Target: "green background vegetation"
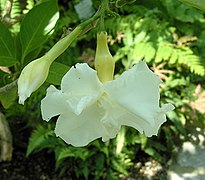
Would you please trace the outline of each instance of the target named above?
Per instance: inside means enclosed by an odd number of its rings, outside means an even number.
[[[18,134],[19,129],[15,127],[16,121],[21,123],[22,127],[28,129],[27,134],[29,141],[26,145],[27,151],[27,156],[38,151],[45,150],[51,153],[55,152],[56,169],[62,176],[67,169],[72,173],[73,177],[114,179],[118,179],[119,174],[129,175],[129,170],[142,156],[154,159],[165,164],[175,153],[183,141],[188,140],[198,143],[199,139],[190,136],[198,131],[204,132],[205,124],[204,120],[205,106],[203,102],[205,98],[204,84],[205,80],[205,23],[204,12],[184,4],[179,1],[167,0],[151,0],[135,1],[128,3],[124,1],[118,1],[117,3],[113,0],[110,8],[120,16],[107,16],[105,20],[105,26],[109,36],[109,48],[116,61],[116,67],[115,71],[116,77],[126,70],[130,68],[140,60],[144,59],[152,70],[163,80],[161,87],[161,103],[171,102],[177,108],[167,114],[167,121],[160,129],[157,137],[148,138],[129,127],[123,127],[116,138],[105,143],[97,140],[82,148],[75,148],[66,144],[54,135],[55,118],[49,124],[42,121],[40,113],[40,101],[45,96],[46,90],[50,83],[59,86],[62,77],[72,65],[78,62],[85,62],[93,67],[96,44],[97,27],[82,35],[52,64],[47,82],[27,100],[24,106],[17,104],[17,88],[15,87],[6,92],[0,92],[1,111],[6,117],[14,134]],[[81,22],[74,8],[79,1],[58,1],[53,0],[43,1],[35,1],[31,0],[23,1],[14,0],[11,16],[13,18],[21,16],[23,20],[11,26],[6,25],[0,22],[0,66],[9,67],[9,72],[0,71],[0,88],[17,79],[23,67],[31,61],[47,52],[61,37],[65,29],[72,29]],[[93,10],[97,12],[100,2],[93,0]],[[13,140],[15,144],[21,144],[21,139],[15,136]],[[4,8],[5,0],[1,0],[0,8],[1,14]]]

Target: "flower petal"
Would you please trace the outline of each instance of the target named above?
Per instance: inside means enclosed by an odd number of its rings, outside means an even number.
[[[76,115],[75,113],[69,112],[69,111],[63,114],[61,114],[57,121],[55,131],[56,135],[60,137],[67,143],[77,147],[84,146],[85,146],[92,141],[103,136],[106,136],[107,132],[100,120],[104,115],[103,114],[103,110],[98,107],[97,103],[96,103],[91,106],[85,109],[84,110],[80,115]]]
[[[165,104],[161,109],[160,107],[160,111],[156,113],[156,116],[154,118],[155,122],[154,126],[150,125],[151,124],[146,121],[145,121],[140,117],[138,117],[134,114],[132,114],[128,112],[123,116],[121,122],[122,120],[122,125],[124,125],[132,127],[136,129],[141,133],[144,131],[145,135],[149,137],[151,137],[153,135],[157,135],[158,131],[160,127],[166,120],[166,118],[165,113],[174,109],[174,106],[171,104]]]
[[[121,127],[121,121],[119,120],[121,116],[125,113],[122,108],[115,103],[110,96],[105,93],[104,93],[98,101],[98,106],[104,110],[104,116],[101,118],[101,122],[105,128],[107,133],[102,136],[102,139],[104,142],[115,137],[116,137],[117,134]]]
[[[119,116],[117,121],[121,122],[121,125],[125,125],[130,126],[136,129],[141,133],[144,132],[148,136],[156,135],[160,126],[166,121],[165,112],[169,111],[173,109],[173,105],[169,104],[165,105],[161,108],[159,106],[159,100],[160,96],[159,91],[159,85],[161,81],[147,66],[145,62],[141,61],[136,65],[132,68],[124,73],[117,79],[113,81],[106,83],[104,86],[105,91],[112,97],[115,102],[121,106],[121,116]]]
[[[62,81],[61,88],[63,93],[64,92],[67,96],[67,101],[69,104],[74,113],[78,115],[82,112],[83,109],[89,106],[95,102],[98,99],[102,92],[101,90],[102,84],[98,79],[96,71],[95,71],[89,67],[86,63],[81,63],[83,64],[77,64],[70,69],[63,78]]]
[[[47,94],[45,98],[41,100],[41,108],[42,118],[47,121],[48,121],[53,117],[67,111],[69,107],[66,103],[65,98],[60,90],[56,89],[52,84],[47,90]]]
[[[159,103],[159,85],[161,81],[154,73],[150,70],[149,69],[144,61],[141,61],[129,70],[124,73],[118,78],[116,80],[112,81],[109,82],[104,85],[105,90],[117,103],[132,113],[143,119],[149,123],[153,126],[155,123],[154,117],[159,110],[160,110]]]

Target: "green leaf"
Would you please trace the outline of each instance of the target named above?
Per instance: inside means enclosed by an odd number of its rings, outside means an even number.
[[[82,148],[71,147],[73,146],[68,146],[64,148],[63,147],[57,148],[55,149],[56,163],[56,168],[58,169],[62,162],[67,158],[71,157],[78,158],[84,161],[85,160],[86,160],[95,152],[91,152],[87,150],[88,149],[81,147]]]
[[[11,106],[16,99],[17,97],[17,87],[13,87],[15,88],[10,89],[6,92],[4,92],[0,93],[0,100],[4,108],[7,109]]]
[[[135,44],[134,49],[131,54],[131,59],[135,60],[132,62],[135,63],[144,58],[145,58],[146,61],[149,62],[154,58],[156,51],[154,47],[153,43],[149,42],[142,42]]]
[[[29,143],[28,145],[26,154],[27,156],[31,154],[32,152],[36,150],[40,150],[46,147],[47,146],[43,145],[48,143],[48,139],[53,136],[54,136],[54,133],[51,127],[52,126],[45,127],[41,125],[37,126],[37,129],[33,132],[32,133],[31,137],[29,139]]]
[[[39,47],[29,53],[24,60],[25,62],[29,62],[37,58],[42,49],[42,47]]]
[[[48,82],[56,85],[60,85],[61,81],[62,78],[69,69],[69,67],[61,63],[53,62],[50,68],[48,77],[46,81]]]
[[[160,45],[159,46],[156,54],[155,61],[157,63],[159,63],[164,60],[168,60],[171,55],[172,51],[173,48],[166,45],[162,45],[164,44]]]
[[[180,64],[184,64],[185,65],[189,68],[191,72],[195,73],[195,74],[203,76],[205,73],[205,67],[203,63],[202,63],[200,58],[196,55],[193,52],[190,48],[186,47],[183,48],[175,50],[178,54],[178,61]]]
[[[169,113],[169,117],[170,119],[173,123],[177,129],[179,133],[180,133],[185,136],[187,134],[186,131],[186,130],[183,124],[181,119],[182,115],[178,114],[174,111],[170,111]]]
[[[128,175],[128,173],[126,169],[124,168],[122,164],[121,164],[113,158],[111,159],[112,167],[112,168],[121,173],[125,175]]]
[[[197,20],[203,19],[203,15],[202,12],[201,12],[194,8],[187,6],[183,4],[178,1],[168,0],[166,0],[167,8],[168,11],[170,15],[174,18],[183,22],[189,22],[193,23],[196,19]]]
[[[148,46],[147,47],[147,51],[145,55],[145,58],[146,62],[149,62],[154,58],[156,51],[153,44],[151,43],[146,43],[150,45]]]
[[[47,40],[49,36],[53,31],[55,25],[59,17],[58,7],[57,2],[56,0],[50,0],[42,3],[33,7],[28,13],[25,17],[22,23],[20,31],[20,39],[22,47],[22,61],[24,61],[24,59],[28,53],[41,46]]]
[[[177,49],[173,49],[171,56],[169,60],[169,64],[175,64],[178,58],[178,54]]]
[[[203,0],[179,0],[182,2],[197,8],[202,10],[205,11],[205,1]]]
[[[147,43],[139,43],[135,45],[133,54],[132,58],[134,59],[141,60],[143,59],[146,53],[147,49]]]
[[[153,157],[158,160],[162,160],[163,158],[162,157],[154,148],[150,147],[146,147],[144,150],[145,153]]]
[[[0,22],[0,66],[11,66],[15,64],[16,63],[15,52],[15,45],[14,40],[11,35],[10,31]]]

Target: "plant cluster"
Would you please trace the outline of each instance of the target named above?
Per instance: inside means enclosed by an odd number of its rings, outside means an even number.
[[[205,72],[205,53],[204,49],[205,27],[204,12],[177,1],[167,0],[148,0],[138,1],[116,0],[110,1],[110,9],[114,11],[116,15],[108,12],[109,18],[105,17],[105,27],[109,35],[109,48],[116,62],[115,77],[119,76],[123,72],[141,60],[144,59],[150,67],[163,81],[161,88],[161,103],[169,102],[175,105],[175,110],[167,114],[167,121],[162,127],[156,137],[149,138],[131,128],[122,127],[116,138],[105,143],[96,140],[85,147],[75,147],[69,146],[54,135],[54,121],[48,124],[43,122],[40,115],[40,101],[45,95],[45,91],[49,83],[59,86],[62,78],[72,65],[78,62],[85,62],[92,66],[94,65],[94,57],[96,37],[96,28],[88,27],[89,32],[85,32],[76,40],[70,46],[51,66],[46,82],[30,98],[23,107],[17,104],[17,90],[16,81],[23,68],[31,61],[41,56],[53,46],[58,39],[67,34],[77,25],[81,23],[80,15],[76,13],[75,7],[80,1],[76,0],[65,3],[57,0],[38,1],[28,0],[24,3],[14,0],[8,16],[4,16],[6,0],[2,0],[0,6],[2,17],[0,24],[0,88],[1,112],[5,114],[8,119],[22,118],[32,130],[27,148],[27,156],[42,150],[55,152],[56,168],[62,176],[67,170],[72,173],[74,177],[78,177],[101,179],[117,179],[120,173],[129,176],[129,171],[141,154],[146,154],[150,157],[164,163],[171,157],[182,142],[191,138],[196,142],[201,141],[199,137],[192,138],[192,134],[200,131],[205,137],[204,109],[202,103],[205,98],[204,92]],[[100,4],[98,0],[93,0],[92,9],[96,12]],[[66,31],[62,32],[65,27]]]

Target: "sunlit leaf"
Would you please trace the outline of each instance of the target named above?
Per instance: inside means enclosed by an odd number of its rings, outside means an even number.
[[[56,0],[50,0],[42,3],[33,7],[28,13],[25,17],[22,23],[20,31],[20,37],[22,48],[22,62],[26,56],[33,50],[39,47],[47,40],[49,36],[53,31],[53,29],[59,17],[58,7],[57,2]]]

